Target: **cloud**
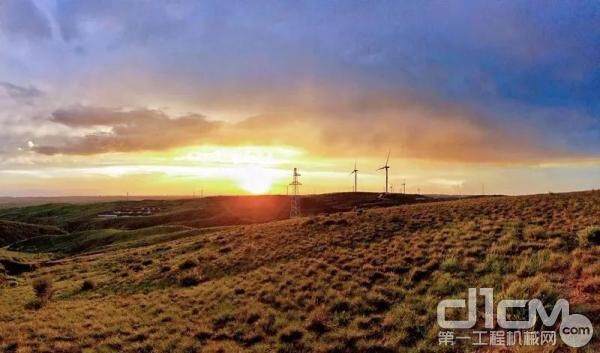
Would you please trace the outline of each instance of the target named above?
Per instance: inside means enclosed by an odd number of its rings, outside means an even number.
[[[234,123],[211,121],[200,115],[195,114],[173,118],[162,111],[145,109],[131,110],[80,106],[58,110],[52,114],[51,121],[73,129],[84,131],[83,136],[65,137],[61,143],[39,143],[31,149],[40,154],[86,155],[116,152],[160,151],[180,147],[209,144],[230,145],[269,145],[298,147],[317,155],[333,157],[380,156],[391,148],[395,157],[445,161],[478,162],[506,162],[544,160],[559,157],[572,157],[577,154],[556,146],[550,147],[527,131],[509,131],[475,116],[470,112],[446,106],[437,108],[405,103],[401,106],[380,103],[387,108],[375,112],[369,109],[372,114],[369,119],[360,118],[362,112],[316,110],[308,111],[283,112],[256,116]]]
[[[20,86],[7,82],[0,82],[0,89],[4,91],[7,96],[17,100],[20,99],[27,99],[36,98],[42,96],[43,92],[35,87],[30,85],[27,87]]]
[[[564,146],[547,144],[541,136],[536,136],[535,131],[507,129],[484,119],[478,119],[467,112],[446,107],[446,112],[418,106],[411,106],[402,108],[397,107],[376,113],[372,112],[368,119],[360,119],[350,114],[342,115],[331,113],[282,114],[264,115],[251,118],[234,125],[224,125],[220,132],[228,136],[230,141],[241,143],[254,143],[258,141],[268,141],[274,144],[287,144],[300,146],[316,155],[351,158],[364,156],[384,158],[386,152],[390,148],[395,158],[409,158],[440,161],[505,163],[548,160],[555,158],[575,157],[579,155]]]
[[[161,38],[167,36],[176,36],[181,33],[182,20],[187,19],[191,13],[200,6],[196,1],[181,0],[170,2],[132,2],[116,0],[105,0],[100,3],[85,1],[62,1],[57,3],[57,22],[61,37],[67,42],[85,40],[87,36],[94,35],[100,32],[109,35],[117,35],[121,40],[129,42],[146,42],[151,39]],[[143,12],[143,16],[138,15]]]
[[[53,114],[51,121],[73,128],[109,127],[109,131],[99,131],[79,137],[68,138],[62,144],[33,146],[32,150],[39,153],[49,155],[60,154],[87,155],[114,152],[130,152],[160,150],[184,146],[201,142],[202,137],[217,127],[220,123],[210,122],[200,115],[189,115],[176,118],[171,118],[162,112],[155,110],[142,110],[122,111],[113,109],[90,107],[75,107],[70,109],[58,110]]]
[[[0,31],[8,35],[12,35],[29,39],[46,39],[52,36],[50,25],[48,20],[32,1],[28,0],[7,0],[0,2]]]
[[[159,150],[194,144],[294,144],[315,153],[328,156],[379,155],[392,148],[396,155],[426,159],[469,161],[516,161],[600,155],[600,122],[599,75],[596,62],[600,46],[594,45],[599,33],[597,3],[589,0],[567,5],[555,3],[542,7],[529,3],[483,2],[463,2],[422,4],[409,2],[370,4],[351,2],[297,2],[231,3],[219,1],[131,2],[112,0],[101,2],[60,1],[46,10],[56,34],[51,43],[37,41],[18,46],[0,43],[0,67],[9,72],[8,81],[22,76],[34,82],[43,82],[48,95],[48,111],[84,102],[91,106],[141,106],[166,107],[164,111],[125,111],[109,108],[71,108],[55,111],[51,121],[57,126],[78,132],[35,140],[38,151],[49,154],[85,154],[124,151]],[[164,113],[169,110],[205,112],[222,119],[255,116],[240,123],[216,123],[204,120],[207,130],[180,131],[172,121],[181,119]],[[178,137],[172,138],[145,127],[137,115],[153,115]],[[11,18],[13,28],[30,25],[23,15]],[[33,5],[28,2],[9,1],[2,8]],[[6,121],[12,125],[15,114],[5,109]]]

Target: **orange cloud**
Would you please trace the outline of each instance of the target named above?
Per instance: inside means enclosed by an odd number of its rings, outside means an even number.
[[[103,108],[77,107],[70,109],[57,111],[53,115],[51,121],[74,128],[108,127],[111,131],[107,132],[102,131],[88,134],[82,137],[74,137],[66,140],[62,145],[43,145],[32,148],[38,153],[51,155],[56,154],[64,154],[85,155],[112,152],[130,152],[156,150],[162,150],[190,145],[201,141],[202,137],[218,127],[220,123],[210,122],[200,115],[190,115],[172,119],[162,112],[155,110],[143,110],[123,111]]]
[[[61,144],[41,144],[32,149],[38,153],[51,155],[56,154],[85,155],[115,152],[158,151],[186,146],[207,144],[228,145],[252,144],[257,145],[287,145],[300,147],[316,155],[333,157],[378,156],[391,148],[397,157],[447,161],[476,162],[510,162],[550,160],[554,158],[574,157],[572,153],[559,147],[547,148],[532,130],[507,130],[467,111],[445,106],[426,107],[408,102],[392,103],[381,100],[379,108],[375,108],[373,102],[368,102],[369,117],[365,118],[361,110],[339,109],[311,109],[260,115],[235,123],[210,121],[200,114],[173,118],[158,110],[123,110],[87,107],[76,107],[55,112],[51,118],[53,122],[73,128],[105,128],[79,137],[68,138]]]

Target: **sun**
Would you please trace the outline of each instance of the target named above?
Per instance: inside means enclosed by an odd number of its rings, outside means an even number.
[[[273,174],[266,169],[258,167],[252,167],[241,170],[237,177],[237,182],[240,187],[245,190],[253,194],[264,194],[268,192],[273,184],[274,178]]]

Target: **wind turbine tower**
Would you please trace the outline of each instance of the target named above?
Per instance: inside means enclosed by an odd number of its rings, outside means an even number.
[[[297,168],[293,168],[293,181],[288,185],[292,186],[292,192],[293,192],[291,204],[290,218],[299,217],[300,215],[300,209],[298,199],[299,190],[299,186],[302,185],[297,178],[301,175],[298,172]]]
[[[353,192],[357,192],[357,175],[358,171],[357,169],[356,162],[355,162],[353,171],[350,174],[350,175],[354,174],[354,183]]]
[[[386,160],[385,165],[377,169],[378,171],[384,169],[385,169],[385,192],[386,194],[388,193],[388,189],[389,171],[389,167],[390,169],[389,163],[388,165],[390,155],[390,151],[388,151],[388,154]]]

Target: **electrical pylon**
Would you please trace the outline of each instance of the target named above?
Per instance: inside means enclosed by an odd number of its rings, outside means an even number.
[[[300,215],[299,196],[298,198],[299,192],[299,186],[302,185],[297,178],[301,175],[298,172],[297,168],[294,168],[293,173],[293,181],[288,185],[292,186],[292,198],[291,203],[290,218],[299,217]]]

